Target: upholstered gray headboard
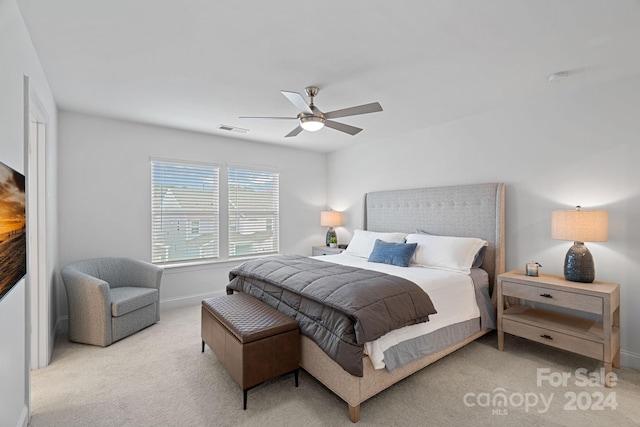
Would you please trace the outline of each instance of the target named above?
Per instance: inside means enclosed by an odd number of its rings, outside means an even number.
[[[365,194],[364,207],[363,229],[374,231],[414,233],[419,230],[432,234],[440,235],[481,238],[489,243],[482,268],[488,272],[491,286],[495,284],[496,277],[505,270],[504,234],[504,184],[500,183],[481,184],[374,192]]]

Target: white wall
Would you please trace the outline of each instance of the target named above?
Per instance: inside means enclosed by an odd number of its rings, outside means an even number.
[[[0,160],[24,174],[25,168],[24,121],[24,96],[23,75],[29,75],[32,89],[37,93],[49,115],[50,123],[48,142],[47,164],[52,165],[55,160],[56,142],[56,106],[15,0],[1,0],[0,5]],[[29,370],[27,348],[28,341],[27,294],[24,279],[0,302],[0,426],[26,426],[28,419],[28,404]],[[52,201],[56,197],[55,169],[48,167],[52,174],[47,177]],[[49,262],[51,266],[49,287],[55,287],[55,250],[51,250]],[[55,237],[56,221],[54,215],[50,220],[50,227],[53,237],[50,241],[51,248],[57,248]],[[48,333],[53,336],[55,326],[50,323]],[[47,208],[51,211],[55,211],[55,203]]]
[[[640,312],[638,308],[640,293],[636,275],[640,268],[640,107],[640,75],[629,78],[590,87],[586,90],[571,92],[559,87],[556,93],[523,105],[518,105],[411,133],[399,134],[391,139],[368,142],[333,153],[328,158],[328,204],[332,209],[346,210],[345,227],[338,228],[339,240],[349,241],[353,229],[361,226],[362,193],[369,191],[502,181],[506,184],[506,269],[523,269],[526,262],[534,260],[543,264],[543,272],[561,274],[565,254],[572,243],[550,239],[551,210],[569,209],[579,204],[586,208],[609,209],[609,242],[587,243],[596,263],[596,280],[621,283],[621,342],[623,364],[640,368]]]
[[[127,256],[150,261],[151,242],[150,189],[150,157],[209,162],[220,164],[239,164],[275,168],[280,174],[280,249],[282,253],[310,254],[312,245],[322,241],[324,230],[319,224],[319,212],[325,208],[326,197],[325,166],[326,156],[323,154],[250,142],[238,139],[188,132],[61,111],[59,117],[60,140],[59,161],[60,196],[60,265],[80,259],[104,256]],[[237,262],[230,261],[192,267],[166,268],[161,289],[161,307],[185,301],[196,301],[217,293],[223,293],[228,282],[228,272]],[[66,315],[66,297],[61,286],[61,315]]]

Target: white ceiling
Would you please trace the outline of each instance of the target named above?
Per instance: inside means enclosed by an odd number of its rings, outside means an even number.
[[[555,91],[568,91],[640,73],[640,0],[452,0],[412,1],[354,0],[296,1],[130,0],[17,0],[59,107],[68,110],[326,152],[375,139],[397,137],[408,132],[519,103]],[[327,111],[378,101],[385,111],[335,120],[365,129],[355,137],[327,128],[315,133],[304,132],[294,138],[283,138],[298,122],[238,119],[239,116],[296,116],[296,109],[279,91],[283,89],[302,93],[309,84],[321,87],[315,106]],[[555,85],[547,82],[548,75],[560,71],[569,71],[569,79]],[[251,129],[244,135],[217,130],[221,124]]]

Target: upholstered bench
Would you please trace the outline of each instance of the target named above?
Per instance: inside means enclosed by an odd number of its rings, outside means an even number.
[[[299,325],[296,321],[255,298],[242,293],[202,300],[201,336],[202,340],[202,352],[205,352],[205,343],[212,349],[219,361],[227,370],[231,376],[243,389],[243,409],[247,408],[247,391],[253,387],[278,376],[293,372],[295,376],[295,386],[298,387],[298,374],[300,354]]]

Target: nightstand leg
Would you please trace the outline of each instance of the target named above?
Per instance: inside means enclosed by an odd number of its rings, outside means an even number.
[[[610,380],[612,369],[612,364],[610,363],[604,362],[605,376],[604,380],[605,384],[604,384],[606,388],[611,388],[612,386],[609,380]]]
[[[620,359],[620,352],[619,337],[619,333],[617,335],[618,338],[615,341],[616,345],[614,346],[612,358],[613,366],[615,368],[621,368]],[[618,328],[619,332],[620,325],[620,306],[613,312],[613,327]]]
[[[504,296],[502,293],[502,280],[498,279],[497,284],[497,317],[496,319],[497,323],[498,345],[498,350],[503,352],[504,344],[504,334],[502,326],[502,320],[504,309]]]

